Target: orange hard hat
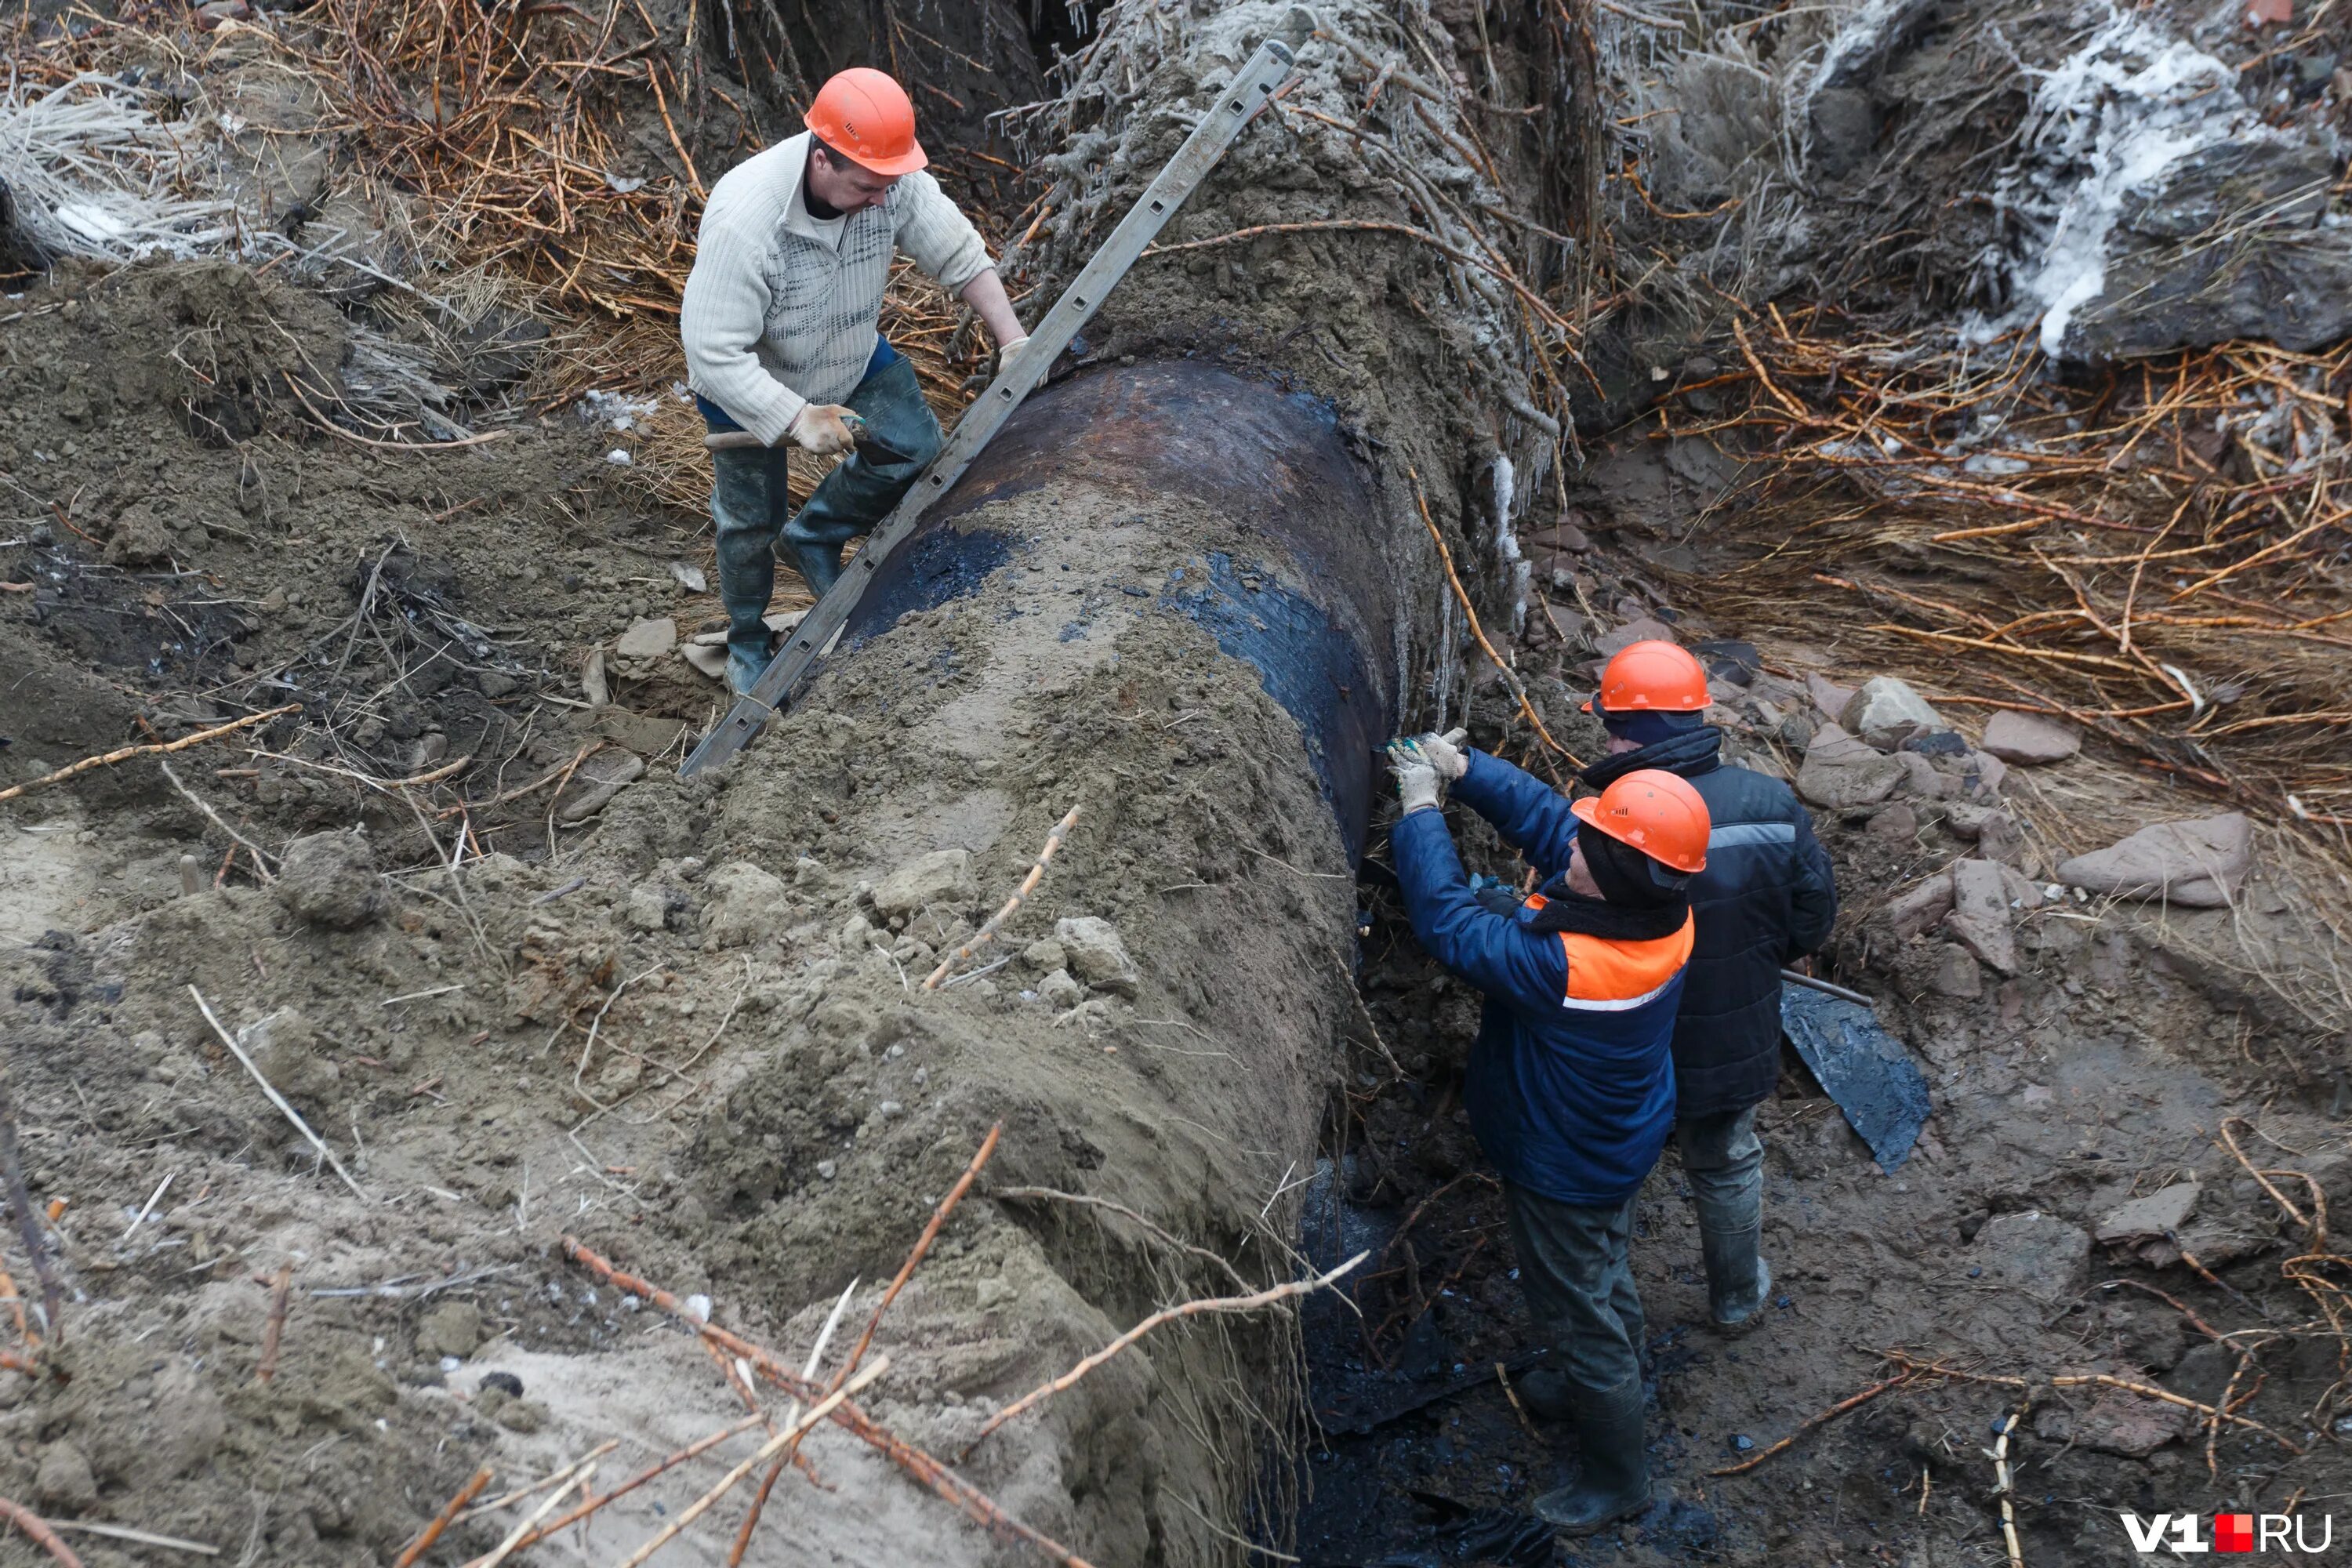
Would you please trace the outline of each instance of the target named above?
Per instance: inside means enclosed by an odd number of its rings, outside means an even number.
[[[1573,801],[1570,810],[1582,822],[1677,872],[1696,873],[1704,869],[1711,823],[1705,801],[1692,785],[1677,775],[1662,770],[1646,769],[1632,772],[1609,784],[1600,796]]]
[[[1582,709],[1603,716],[1632,711],[1697,712],[1710,705],[1706,671],[1696,658],[1678,645],[1662,640],[1643,640],[1628,645],[1611,658],[1602,674],[1601,690]]]
[[[905,90],[887,72],[862,67],[841,70],[824,84],[804,118],[805,126],[828,147],[876,174],[895,177],[926,168],[929,159],[915,139],[913,105]]]

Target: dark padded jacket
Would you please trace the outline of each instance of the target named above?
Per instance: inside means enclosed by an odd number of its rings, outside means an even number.
[[[1829,939],[1837,910],[1832,861],[1813,834],[1809,815],[1786,784],[1764,774],[1720,762],[1720,731],[1708,726],[1597,763],[1582,777],[1597,789],[1635,769],[1662,768],[1684,777],[1699,792],[1708,809],[1711,825],[1706,867],[1690,888],[1697,931],[1672,1043],[1678,1117],[1692,1118],[1739,1110],[1769,1098],[1779,1073],[1780,967],[1817,950]]]

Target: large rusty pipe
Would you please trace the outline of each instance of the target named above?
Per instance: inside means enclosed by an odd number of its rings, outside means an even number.
[[[1189,362],[1113,368],[1077,375],[1035,393],[881,571],[846,628],[845,649],[913,614],[968,593],[1014,559],[1022,544],[984,515],[989,504],[1051,486],[1063,492],[1183,501],[1212,525],[1210,545],[1169,560],[1163,579],[1139,591],[1210,631],[1223,652],[1254,666],[1265,689],[1294,720],[1351,861],[1361,855],[1372,799],[1374,751],[1394,714],[1401,651],[1401,614],[1368,476],[1329,405],[1271,382]]]

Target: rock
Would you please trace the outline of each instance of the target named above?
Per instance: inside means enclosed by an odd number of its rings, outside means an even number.
[[[539,1402],[526,1399],[511,1399],[505,1402],[493,1415],[493,1419],[504,1429],[520,1434],[537,1433],[545,1426],[549,1416],[548,1407]]]
[[[2057,1405],[2044,1406],[2037,1413],[2035,1433],[2045,1441],[2077,1446],[2132,1458],[2141,1458],[2180,1436],[2182,1412],[2177,1407],[2120,1390],[2105,1389],[2084,1409],[2077,1413]]]
[[[1940,799],[1947,792],[1947,781],[1926,757],[1909,751],[1898,751],[1893,755],[1903,773],[1903,782],[1898,787],[1902,792],[1927,800]]]
[[[1980,858],[2014,867],[2021,860],[2025,848],[2022,834],[2014,818],[2006,811],[1979,804],[1959,803],[1948,808],[1945,826],[1957,837],[1978,843]]]
[[[629,785],[646,773],[645,759],[631,752],[621,757],[603,772],[592,774],[584,766],[575,779],[574,784],[585,783],[584,792],[560,806],[555,814],[559,822],[567,825],[579,823],[600,811]]]
[[[610,687],[606,668],[606,658],[603,648],[598,647],[591,650],[584,662],[582,679],[583,694],[592,710],[604,708],[611,702]]]
[[[1916,837],[1919,825],[1917,815],[1910,805],[1899,802],[1885,807],[1872,816],[1867,825],[1867,831],[1874,836],[1900,843]]]
[[[1649,617],[1636,617],[1599,637],[1594,645],[1601,658],[1606,659],[1636,641],[1656,640],[1674,643],[1678,640],[1673,628]]]
[[[955,848],[931,852],[896,868],[875,888],[872,900],[882,916],[912,918],[929,907],[944,916],[960,913],[979,897],[969,850]]]
[[[1957,941],[1981,961],[2004,975],[2014,975],[2020,967],[2011,921],[2011,893],[1999,865],[1974,858],[1957,861],[1950,870],[1955,902],[1943,925]]]
[[[2200,1184],[2191,1181],[2178,1183],[2120,1205],[2100,1221],[2094,1233],[2095,1239],[2104,1245],[2127,1245],[2165,1237],[2166,1232],[2176,1232],[2186,1223],[2200,1194]]]
[[[483,1317],[478,1306],[469,1300],[451,1300],[434,1308],[420,1319],[416,1331],[416,1348],[419,1355],[467,1357],[480,1345],[483,1338]]]
[[[2251,868],[2252,856],[2252,825],[2242,814],[2231,813],[2210,817],[2154,824],[2104,849],[2063,861],[2057,868],[2056,880],[2098,893],[2154,900],[2193,909],[2228,906]]]
[[[1854,696],[1856,689],[1834,682],[1817,673],[1809,672],[1805,678],[1805,687],[1810,699],[1826,718],[1836,721]]]
[[[608,704],[596,712],[590,732],[613,741],[627,750],[648,758],[661,756],[677,742],[685,727],[681,721],[636,712],[629,709]]]
[[[2065,760],[2080,752],[2081,734],[2071,727],[2042,716],[2004,710],[1996,712],[1984,728],[1979,749],[2005,762],[2023,766],[2045,765]]]
[[[33,1487],[36,1501],[53,1510],[79,1513],[93,1506],[98,1500],[98,1487],[89,1461],[79,1447],[67,1440],[50,1444],[42,1453]]]
[[[2053,1216],[2030,1211],[1996,1216],[1980,1229],[1974,1247],[1984,1256],[1985,1277],[1991,1281],[2018,1288],[2048,1302],[2075,1295],[2087,1280],[2092,1239],[2084,1230]]]
[[[728,651],[724,644],[703,644],[688,643],[681,650],[683,658],[697,672],[712,680],[724,680],[729,659]]]
[[[1055,936],[1066,952],[1070,971],[1087,984],[1132,1000],[1139,990],[1140,973],[1124,946],[1118,931],[1109,921],[1097,917],[1070,917],[1057,921]]]
[[[278,1011],[238,1031],[238,1041],[262,1073],[278,1090],[298,1103],[314,1104],[331,1094],[339,1081],[341,1072],[333,1062],[316,1054],[320,1035],[299,1010],[289,1008]]]
[[[1874,804],[1886,798],[1906,776],[1904,763],[1864,744],[1836,724],[1826,724],[1816,731],[1807,748],[1796,783],[1797,793],[1809,803],[1826,809],[1843,810]]]
[[[646,660],[661,658],[672,651],[678,642],[676,621],[668,617],[638,620],[614,642],[614,652],[616,657],[626,659]]]
[[[2352,328],[2352,231],[2320,223],[2336,174],[2335,159],[2323,143],[2306,136],[2231,137],[2181,156],[2125,198],[2108,240],[2099,290],[2075,310],[2053,356],[2095,363],[2149,356],[2242,338],[2259,338],[2301,353],[2340,342]]]
[[[740,860],[725,863],[709,873],[704,883],[711,890],[704,929],[712,946],[728,947],[750,944],[781,930],[790,898],[784,881],[759,867]]]
[[[1894,752],[1907,737],[1949,728],[1940,716],[1909,684],[1893,677],[1876,677],[1863,684],[1837,717],[1843,728],[1881,752]]]
[[[650,884],[639,884],[631,889],[623,910],[625,922],[633,930],[647,932],[660,931],[666,928],[668,910],[668,900],[663,889]]]
[[[358,927],[381,912],[385,904],[371,845],[356,834],[335,832],[298,838],[287,848],[275,890],[281,904],[300,920],[311,925],[343,930]]]
[[[1974,779],[1976,791],[1988,796],[1998,797],[2007,773],[2007,764],[2000,759],[1981,751],[1971,751],[1962,766],[1962,777]]]
[[[1023,950],[1022,955],[1024,962],[1043,973],[1067,967],[1067,957],[1065,950],[1059,942],[1048,938],[1032,942]]]
[[[143,505],[131,508],[120,518],[102,552],[102,559],[109,565],[137,566],[157,564],[169,559],[175,543],[168,528]]]
[[[1981,996],[1983,988],[1979,962],[1969,951],[1952,942],[1937,943],[1933,964],[1928,973],[1928,986],[1935,994],[1950,999],[1973,1000]]]
[[[1064,1011],[1079,1005],[1085,998],[1085,990],[1066,969],[1056,969],[1044,976],[1037,985],[1037,993],[1041,999],[1057,1011]]]
[[[1897,941],[1902,941],[1934,928],[1943,921],[1954,906],[1955,892],[1948,870],[1937,872],[1888,902],[1884,910]]]

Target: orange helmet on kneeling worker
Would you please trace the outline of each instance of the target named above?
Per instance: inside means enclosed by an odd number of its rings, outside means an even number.
[[[926,168],[929,159],[915,138],[914,110],[908,94],[892,77],[875,68],[859,67],[843,70],[825,81],[803,119],[808,129],[828,147],[874,174],[893,178]]]
[[[1675,643],[1654,639],[1633,642],[1616,653],[1603,668],[1600,689],[1582,710],[1603,717],[1638,711],[1666,712],[1699,712],[1710,705],[1706,671],[1695,656]]]
[[[1660,769],[1636,770],[1610,784],[1599,797],[1573,801],[1570,810],[1583,823],[1678,873],[1696,874],[1705,868],[1711,823],[1706,805],[1694,786],[1677,775]]]

